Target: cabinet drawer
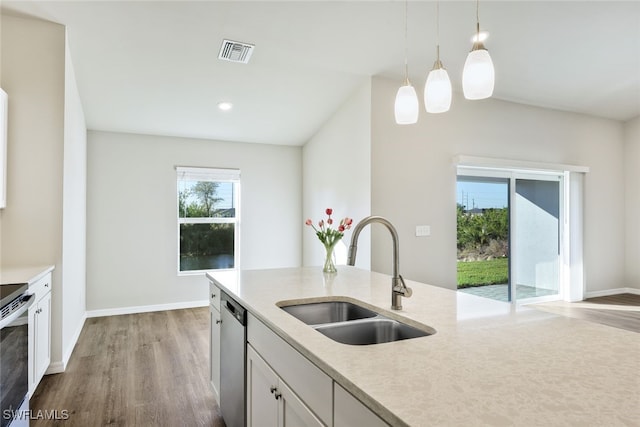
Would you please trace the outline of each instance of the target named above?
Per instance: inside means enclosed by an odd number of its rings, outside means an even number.
[[[220,296],[221,292],[219,288],[211,281],[209,283],[209,300],[210,304],[214,306],[219,312],[220,310]]]
[[[38,280],[29,285],[29,292],[35,295],[35,302],[39,301],[44,295],[51,291],[51,277],[52,277],[51,273],[48,273]]]
[[[333,406],[332,397],[333,393],[332,386],[332,379],[272,331],[250,313],[248,317],[247,336],[249,342],[278,375],[313,412],[327,425],[332,425]]]

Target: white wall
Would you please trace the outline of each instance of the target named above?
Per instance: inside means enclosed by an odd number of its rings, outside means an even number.
[[[624,127],[625,131],[624,146],[625,170],[625,199],[626,203],[625,210],[626,215],[625,224],[625,236],[626,240],[625,249],[626,260],[625,267],[626,285],[640,289],[640,116],[625,123]]]
[[[3,266],[10,266],[24,264],[53,263],[59,264],[61,259],[62,187],[64,126],[64,36],[64,27],[45,22],[2,15],[2,86],[9,96],[7,207],[3,212]]]
[[[585,275],[588,292],[622,287],[624,282],[624,188],[622,124],[615,121],[533,107],[496,100],[468,101],[455,93],[451,111],[437,115],[427,115],[422,109],[417,125],[397,126],[393,118],[393,102],[399,82],[374,77],[372,94],[372,212],[388,217],[398,228],[400,239],[401,272],[407,278],[454,289],[456,285],[456,239],[455,206],[456,170],[452,160],[456,154],[542,162],[581,165],[591,168],[585,179]],[[389,238],[381,231],[372,235],[372,269],[388,273],[391,267]],[[415,237],[415,225],[431,225],[431,237]]]
[[[65,364],[69,359],[84,323],[86,307],[86,199],[87,133],[84,115],[76,83],[71,55],[66,40],[65,45],[65,84],[63,177],[62,260],[62,298],[63,304],[61,312],[62,320],[62,357]]]
[[[170,304],[188,304],[207,301],[207,282],[204,276],[177,276],[177,261],[176,166],[193,166],[235,168],[241,169],[241,268],[250,269],[300,266],[301,260],[301,147],[239,143],[90,131],[88,136],[87,239],[87,311]]]
[[[354,223],[371,213],[371,160],[370,156],[371,122],[371,80],[367,79],[344,103],[313,137],[303,146],[303,186],[302,209],[303,217],[297,221],[302,226],[303,219],[310,218],[316,223],[326,218],[325,208],[334,208],[334,218],[339,219],[349,217],[354,218]],[[322,265],[324,258],[324,248],[310,227],[303,226],[303,265]],[[366,229],[359,237],[356,266],[366,269],[370,269],[370,233]],[[338,265],[346,262],[346,253],[351,237],[351,231],[346,231],[341,247],[336,247]]]
[[[83,324],[85,309],[85,228],[86,148],[86,128],[72,64],[67,46],[65,28],[58,24],[32,19],[2,15],[2,85],[10,95],[8,163],[8,206],[0,215],[3,232],[1,236],[2,257],[1,264],[4,268],[55,264],[52,288],[52,361],[50,372],[63,370],[70,356]]]
[[[60,362],[62,358],[62,343],[61,334],[63,295],[62,272],[63,152],[64,146],[65,46],[65,29],[61,25],[2,14],[1,50],[2,58],[2,86],[9,95],[7,207],[2,213],[2,268],[55,264],[52,281],[52,363]]]

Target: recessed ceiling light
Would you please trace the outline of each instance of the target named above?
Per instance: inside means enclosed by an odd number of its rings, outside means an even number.
[[[474,43],[479,39],[480,42],[484,42],[489,36],[489,32],[487,31],[480,31],[479,34],[477,33],[474,34],[471,39],[471,42]]]
[[[227,111],[232,109],[233,105],[232,103],[228,102],[221,102],[219,103],[218,104],[218,108],[223,111]]]

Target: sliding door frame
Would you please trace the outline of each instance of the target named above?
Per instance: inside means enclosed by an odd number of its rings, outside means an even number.
[[[521,304],[554,300],[563,299],[567,291],[567,284],[563,282],[564,275],[563,270],[567,264],[566,261],[567,251],[565,247],[565,227],[567,223],[564,196],[564,174],[560,172],[547,172],[549,171],[531,173],[531,171],[522,172],[514,170],[510,179],[510,224],[514,225],[513,237],[510,225],[510,248],[515,253],[520,243],[515,237],[516,232],[519,227],[519,222],[517,218],[519,214],[516,202],[515,204],[517,189],[517,181],[522,180],[545,181],[558,183],[559,210],[558,215],[558,232],[557,236],[558,244],[558,270],[557,275],[558,293],[546,296],[527,298],[519,298],[516,289],[518,281],[518,256],[510,256],[510,286],[514,302]]]
[[[567,232],[569,223],[569,200],[567,200],[568,190],[568,175],[565,171],[549,170],[522,170],[517,168],[476,166],[464,166],[458,165],[456,176],[466,176],[482,178],[499,178],[508,179],[509,239],[509,273],[508,294],[510,303],[518,305],[551,300],[566,299],[570,292],[570,275],[566,274],[565,269],[570,265],[569,258],[569,251],[570,239]],[[519,179],[558,182],[559,188],[559,214],[558,243],[559,247],[558,262],[558,293],[553,295],[522,299],[518,299],[516,287],[517,281],[517,257],[513,256],[516,252],[519,244],[515,238],[517,223],[517,209],[515,205],[516,195],[516,182]]]

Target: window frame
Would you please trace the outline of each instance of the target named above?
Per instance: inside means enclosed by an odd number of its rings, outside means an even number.
[[[220,271],[239,270],[240,266],[240,223],[241,209],[240,205],[241,177],[240,169],[221,168],[211,167],[190,167],[176,166],[176,190],[175,194],[177,227],[176,228],[177,243],[176,248],[176,268],[178,276],[187,276],[200,275],[209,271]],[[181,232],[180,228],[181,224],[234,224],[234,246],[233,250],[234,264],[234,268],[193,270],[181,270],[180,263],[180,240]],[[187,180],[192,181],[201,181],[225,183],[233,183],[233,203],[235,215],[234,218],[223,217],[197,218],[184,218],[180,216],[180,201],[179,196],[182,182]],[[192,179],[185,179],[187,177]]]

